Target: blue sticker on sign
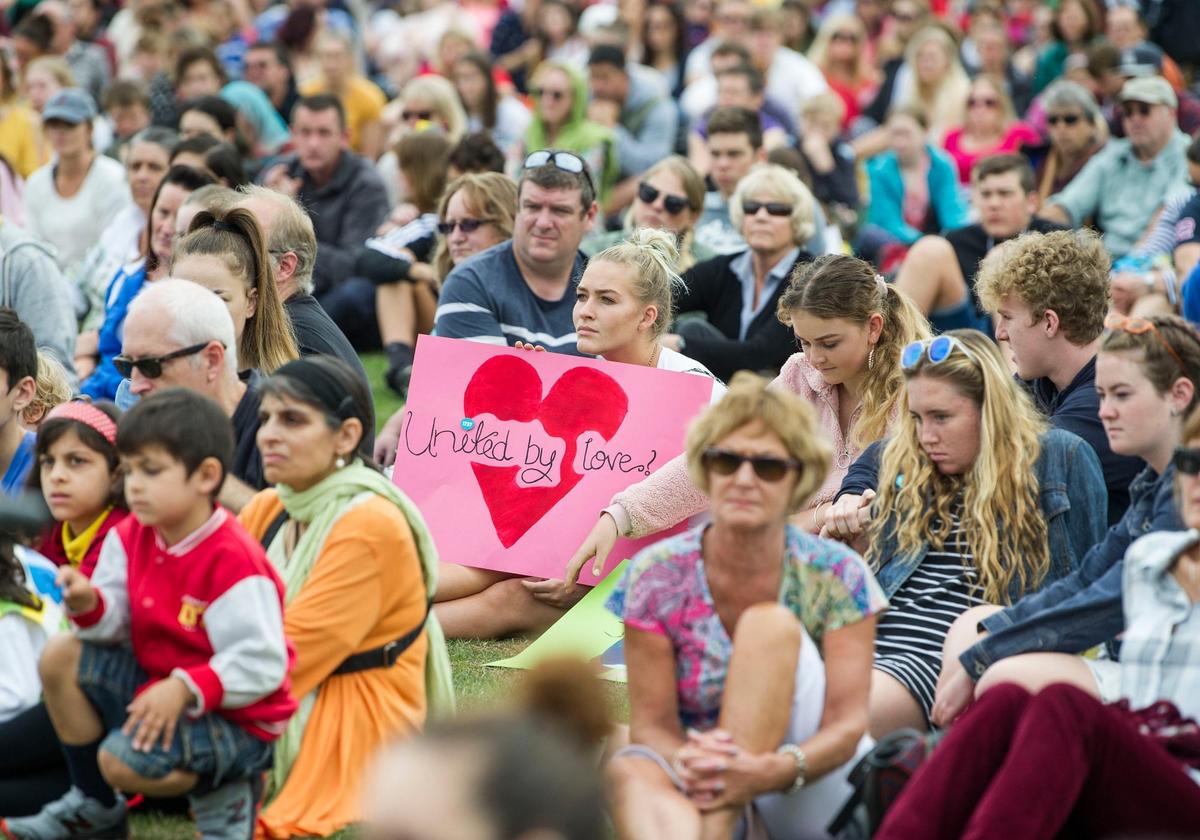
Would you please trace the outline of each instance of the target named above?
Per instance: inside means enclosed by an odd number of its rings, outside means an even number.
[[[469,431],[473,429],[475,422],[472,418],[465,418],[461,420],[461,428],[465,431]]]

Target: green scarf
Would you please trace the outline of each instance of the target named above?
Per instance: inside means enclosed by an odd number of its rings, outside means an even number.
[[[437,551],[419,510],[393,483],[380,473],[356,460],[305,491],[296,492],[280,484],[276,489],[289,517],[308,526],[296,545],[290,558],[285,558],[283,529],[275,536],[267,550],[268,557],[282,577],[285,587],[285,603],[290,603],[304,585],[329,533],[339,519],[354,506],[374,496],[381,496],[396,505],[405,516],[413,535],[422,567],[425,588],[430,599],[436,591],[438,567]],[[425,627],[428,639],[426,663],[426,695],[429,717],[443,717],[454,713],[455,702],[450,663],[443,633],[434,613],[430,611]],[[275,761],[268,794],[272,797],[281,790],[299,752],[305,728],[315,702],[318,689],[301,699],[299,708],[275,746]]]

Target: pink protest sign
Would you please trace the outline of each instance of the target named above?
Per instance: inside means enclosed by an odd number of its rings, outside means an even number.
[[[646,477],[682,451],[687,425],[710,401],[713,380],[701,376],[550,353],[513,350],[468,341],[422,336],[419,340],[394,470],[394,482],[421,508],[443,561],[540,577],[560,577],[570,557],[616,492]],[[621,540],[609,560],[609,568],[636,552],[645,541]],[[596,582],[586,568],[580,581]]]

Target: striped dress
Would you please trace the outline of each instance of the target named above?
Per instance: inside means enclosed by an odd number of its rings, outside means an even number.
[[[931,711],[941,666],[943,645],[950,626],[966,609],[986,603],[975,584],[977,579],[972,555],[963,534],[960,518],[961,502],[953,508],[951,531],[939,551],[931,547],[919,565],[890,599],[890,607],[880,618],[877,625],[874,668],[894,678],[907,688],[921,707],[927,721]],[[939,525],[935,519],[931,531]]]

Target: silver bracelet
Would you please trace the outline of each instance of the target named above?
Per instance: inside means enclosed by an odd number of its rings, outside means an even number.
[[[791,756],[795,763],[797,775],[795,780],[786,792],[789,793],[795,793],[804,787],[806,782],[807,768],[807,760],[805,754],[797,745],[789,743],[785,743],[776,750],[777,754],[786,754]]]

